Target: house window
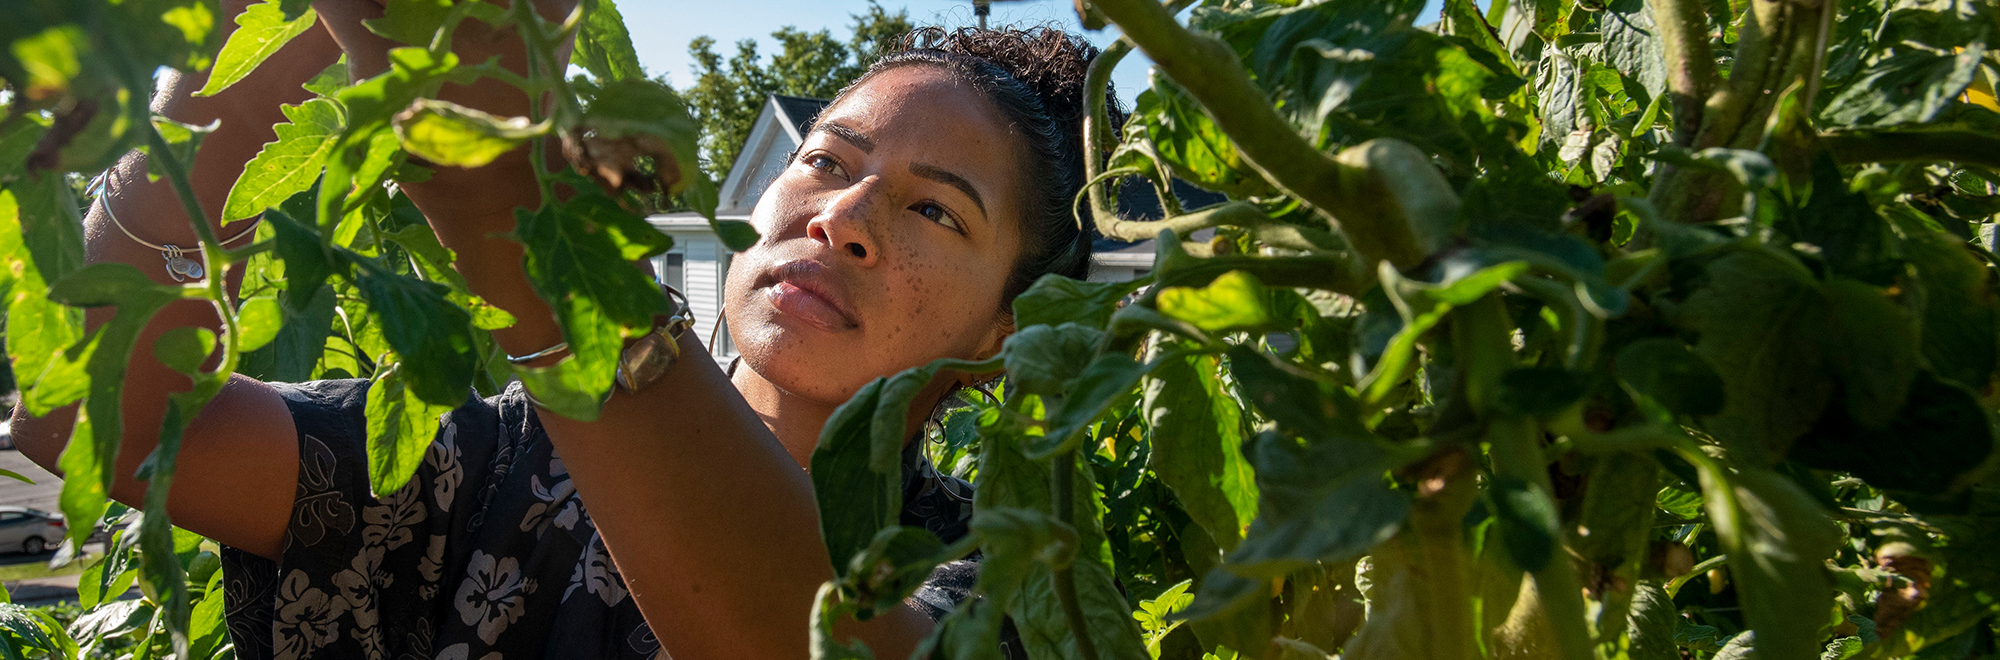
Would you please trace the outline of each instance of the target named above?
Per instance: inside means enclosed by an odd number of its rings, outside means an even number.
[[[709,345],[712,355],[723,356],[735,355],[736,351],[726,325],[726,321],[722,316],[722,307],[721,298],[725,296],[727,277],[733,258],[733,254],[725,252],[718,261],[717,292],[717,318],[713,329],[714,339]]]
[[[685,254],[680,252],[669,252],[661,257],[658,268],[660,281],[681,291],[686,292],[685,267]]]

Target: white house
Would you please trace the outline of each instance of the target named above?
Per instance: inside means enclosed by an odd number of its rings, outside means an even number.
[[[655,258],[655,273],[687,295],[697,321],[694,328],[716,360],[725,364],[737,354],[721,319],[721,297],[731,255],[711,232],[707,220],[693,211],[654,215],[648,219],[651,224],[674,238],[674,248]],[[770,95],[718,192],[717,218],[746,221],[767,186],[785,168],[787,156],[801,145],[813,119],[827,105],[827,100],[776,95]],[[1129,243],[1099,239],[1094,246],[1090,281],[1123,281],[1151,272],[1154,252],[1152,242]],[[1149,186],[1128,186],[1120,198],[1121,211],[1129,218],[1157,218],[1162,214]],[[1176,193],[1190,209],[1221,201],[1221,196],[1176,181]]]

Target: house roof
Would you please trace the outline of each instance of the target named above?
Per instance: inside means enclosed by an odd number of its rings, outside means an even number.
[[[799,97],[773,94],[770,99],[781,115],[780,118],[790,130],[794,139],[801,142],[820,112],[831,102],[826,99]]]

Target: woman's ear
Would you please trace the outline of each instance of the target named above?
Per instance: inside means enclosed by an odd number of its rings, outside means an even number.
[[[1015,320],[1011,311],[1004,311],[999,314],[993,327],[982,344],[976,355],[976,360],[985,360],[999,354],[1004,344],[1005,340],[1015,332]]]

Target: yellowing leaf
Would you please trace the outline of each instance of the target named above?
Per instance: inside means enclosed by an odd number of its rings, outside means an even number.
[[[60,93],[68,88],[69,81],[82,71],[80,52],[86,48],[86,39],[78,26],[70,24],[50,28],[39,33],[14,41],[10,49],[13,56],[25,70],[28,78],[23,86],[26,97],[30,99],[43,99]]]
[[[434,99],[420,99],[395,117],[392,122],[397,136],[407,151],[437,163],[465,167],[480,167],[520,145],[524,140],[544,134],[548,125],[531,125],[525,117],[501,118],[481,111]]]
[[[1233,271],[1219,277],[1204,288],[1171,287],[1162,291],[1158,299],[1158,309],[1164,315],[1190,323],[1207,332],[1243,330],[1265,327],[1273,323],[1262,284],[1252,275],[1243,271]]]

